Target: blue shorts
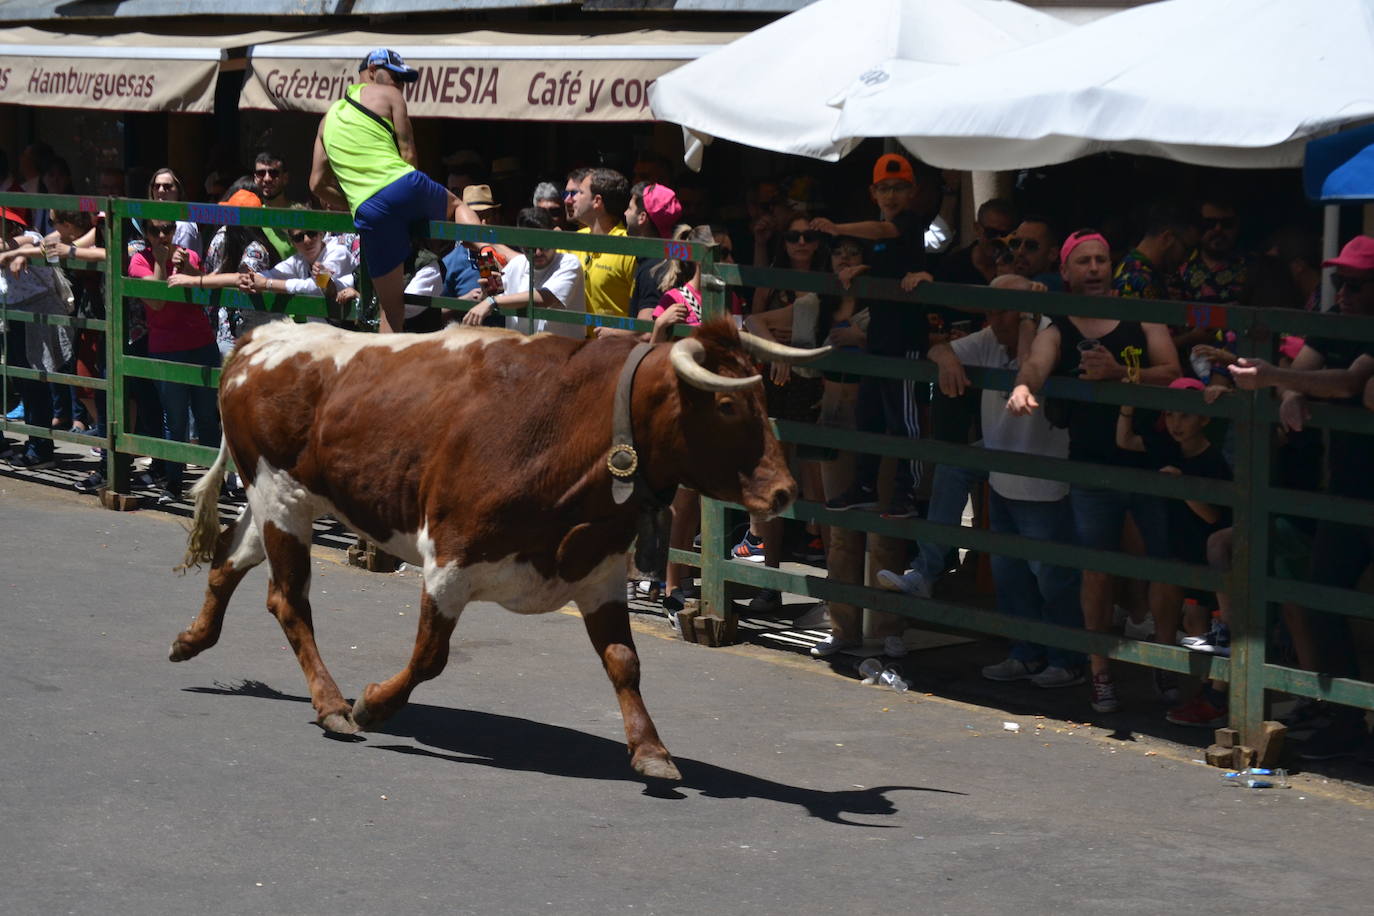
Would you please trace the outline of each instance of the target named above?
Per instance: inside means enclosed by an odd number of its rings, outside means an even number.
[[[1127,512],[1132,516],[1144,542],[1147,556],[1155,558],[1169,558],[1170,552],[1165,504],[1162,499],[1149,495],[1089,487],[1073,484],[1070,490],[1070,501],[1078,543],[1084,547],[1114,551],[1120,551],[1123,526]]]
[[[360,231],[361,249],[370,277],[382,277],[404,263],[412,248],[410,225],[420,220],[441,220],[446,217],[448,190],[416,169],[404,175],[375,193],[358,207],[355,216],[355,226]]]

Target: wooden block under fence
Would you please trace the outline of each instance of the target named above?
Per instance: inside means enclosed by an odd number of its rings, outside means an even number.
[[[107,486],[98,490],[98,497],[103,508],[115,511],[131,511],[139,509],[141,505],[140,497],[136,495],[119,493],[114,491]]]
[[[697,643],[695,625],[700,612],[697,608],[685,608],[676,614],[681,630],[681,637],[685,642]]]
[[[1256,742],[1256,766],[1268,768],[1273,768],[1279,765],[1286,736],[1287,728],[1282,723],[1270,720],[1262,723],[1260,733]]]
[[[1206,749],[1204,756],[1206,763],[1211,766],[1232,769],[1234,765],[1234,747],[1224,746],[1220,744],[1213,744]]]
[[[1233,753],[1232,765],[1236,770],[1247,768],[1255,765],[1255,760],[1256,756],[1255,751],[1252,747],[1244,745],[1238,745],[1232,749]]]
[[[1219,728],[1215,730],[1214,739],[1215,744],[1222,747],[1233,748],[1240,744],[1240,734],[1238,729],[1232,728]]]

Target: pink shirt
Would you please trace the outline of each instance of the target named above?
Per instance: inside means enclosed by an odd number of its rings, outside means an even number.
[[[203,307],[192,303],[164,302],[160,309],[149,304],[146,310],[149,355],[191,350],[215,343],[215,333]],[[152,277],[153,264],[147,251],[135,253],[130,260],[129,276],[135,278]],[[199,268],[199,257],[194,251],[186,250],[188,261],[194,267]]]

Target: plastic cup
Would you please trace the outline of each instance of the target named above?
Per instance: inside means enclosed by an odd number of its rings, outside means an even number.
[[[332,275],[326,272],[321,272],[314,275],[314,280],[318,288],[323,292],[326,290],[329,284],[332,279]]]

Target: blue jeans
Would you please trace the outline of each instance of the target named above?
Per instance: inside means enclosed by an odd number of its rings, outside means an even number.
[[[163,409],[166,438],[170,441],[188,441],[188,411],[194,414],[200,444],[218,449],[220,441],[220,422],[217,405],[217,389],[173,382],[157,381],[156,386]],[[219,350],[213,342],[197,349],[148,354],[153,358],[204,366],[218,366],[220,362]],[[166,461],[167,489],[175,493],[181,493],[185,465]]]
[[[943,464],[936,467],[933,476],[927,519],[932,522],[957,526],[961,524],[963,512],[971,493],[978,484],[987,478],[987,471]],[[948,569],[949,546],[922,539],[917,556],[913,560],[913,568],[921,573],[927,583],[932,584]]]
[[[1070,496],[1077,543],[1088,548],[1116,551],[1120,550],[1125,516],[1129,512],[1141,534],[1148,556],[1156,558],[1168,558],[1170,554],[1165,502],[1161,498],[1143,494],[1081,486],[1071,485]]]
[[[1077,569],[994,554],[991,559],[991,567],[1000,611],[1012,616],[1069,627],[1082,628],[1083,618],[1080,602],[1081,573]],[[993,490],[991,494],[989,512],[991,529],[995,532],[1018,534],[1024,537],[1070,544],[1074,541],[1074,521],[1068,498],[1047,502],[1006,499]],[[1084,656],[1078,652],[1021,641],[1014,643],[1010,656],[1028,664],[1045,658],[1049,665],[1064,668],[1078,667],[1084,663]]]

